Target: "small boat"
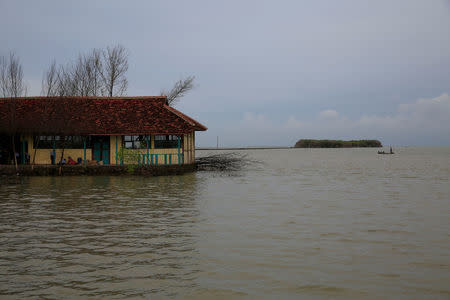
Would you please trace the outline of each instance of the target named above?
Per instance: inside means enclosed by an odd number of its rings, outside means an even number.
[[[378,151],[378,154],[394,154],[393,149],[392,151],[392,147],[390,147],[390,152],[380,151]]]

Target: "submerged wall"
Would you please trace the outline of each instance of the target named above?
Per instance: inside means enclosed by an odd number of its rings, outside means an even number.
[[[66,165],[61,168],[61,175],[68,176],[89,175],[108,175],[112,176],[119,175],[129,175],[152,176],[181,175],[188,172],[192,172],[196,169],[194,164],[187,165],[155,166],[115,165],[102,166],[104,165],[86,166],[78,165],[74,166]],[[32,169],[32,165],[19,165],[17,172],[14,165],[0,165],[0,176],[59,176],[59,166],[55,165],[35,165]]]

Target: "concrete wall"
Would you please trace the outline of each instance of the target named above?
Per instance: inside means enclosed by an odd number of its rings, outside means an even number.
[[[82,175],[100,175],[115,176],[128,175],[151,176],[157,176],[178,175],[183,174],[188,172],[192,172],[196,170],[195,165],[192,164],[188,165],[153,166],[129,166],[125,165],[121,166],[101,165],[73,165],[75,166],[66,165],[60,169],[58,165],[37,165],[32,169],[30,165],[19,165],[17,171],[14,165],[3,165],[0,169],[0,176],[11,176],[17,179],[17,175],[24,176],[55,176],[64,175],[68,176],[73,175],[77,176]]]

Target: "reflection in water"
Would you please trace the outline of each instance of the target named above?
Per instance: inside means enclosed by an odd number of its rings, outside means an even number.
[[[195,174],[184,176],[161,177],[153,178],[131,177],[36,177],[23,179],[19,182],[0,185],[0,195],[4,196],[0,204],[0,295],[19,295],[23,297],[62,295],[117,297],[141,296],[154,292],[169,296],[176,294],[177,289],[195,286],[197,251],[191,229],[198,215],[195,201],[198,183]]]

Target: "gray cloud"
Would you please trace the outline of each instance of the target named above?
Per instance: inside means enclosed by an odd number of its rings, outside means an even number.
[[[273,145],[274,139],[278,145],[292,146],[299,138],[340,139],[380,139],[383,143],[393,145],[426,145],[433,140],[434,144],[445,145],[450,144],[450,97],[447,93],[434,98],[422,99],[412,102],[399,105],[396,112],[391,115],[363,115],[355,119],[351,119],[333,110],[325,110],[318,112],[312,120],[304,121],[293,116],[282,122],[276,122],[267,115],[248,112],[244,114],[241,120],[235,124],[228,127],[221,132],[226,142],[234,146],[240,146],[249,144],[255,146]]]
[[[303,123],[313,122],[319,111],[332,110],[338,113],[336,122],[345,117],[349,120],[397,115],[398,105],[420,98],[431,98],[450,91],[450,12],[447,1],[399,0],[361,1],[357,0],[293,1],[208,1],[204,0],[182,1],[86,1],[66,2],[17,0],[13,1],[0,1],[0,55],[14,49],[21,58],[31,94],[39,94],[42,73],[54,58],[60,63],[68,62],[80,52],[117,43],[123,44],[130,50],[129,95],[154,95],[183,76],[196,75],[198,87],[181,102],[178,108],[207,125],[210,130],[199,135],[199,145],[214,145],[217,135],[223,136],[222,140],[231,143],[253,144],[264,139],[264,144],[287,144],[277,131],[270,141],[267,134],[256,138],[245,136],[239,131],[225,137],[225,129],[243,121],[244,112],[253,112],[254,117],[262,116],[276,124],[281,124],[291,116]],[[406,132],[402,142],[441,144],[442,138],[430,135],[418,142],[415,132]],[[355,131],[352,135],[363,134]]]

